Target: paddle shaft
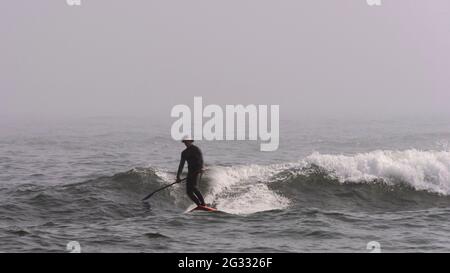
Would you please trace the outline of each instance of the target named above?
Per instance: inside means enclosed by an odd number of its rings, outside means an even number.
[[[161,188],[151,193],[145,197],[142,201],[144,201],[148,199],[154,194],[158,192],[174,185],[178,183],[180,183],[186,180],[187,178],[188,177],[184,178],[179,181],[177,181]]]
[[[178,183],[185,181],[188,178],[186,177],[184,178],[179,181],[177,181],[161,188],[153,192],[148,195],[143,199],[141,200],[144,201],[148,199],[154,194],[162,190],[172,186]],[[206,169],[201,169],[193,173],[195,174],[199,173],[203,173],[205,170]]]

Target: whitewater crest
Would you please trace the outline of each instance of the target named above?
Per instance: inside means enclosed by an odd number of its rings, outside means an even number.
[[[282,195],[271,190],[269,186],[271,181],[272,176],[288,168],[292,164],[278,164],[265,166],[255,165],[228,167],[217,167],[212,170],[210,174],[211,185],[206,197],[206,201],[215,205],[218,209],[229,213],[238,214],[249,214],[263,211],[274,210],[279,210],[286,209],[290,204],[290,200]]]
[[[423,151],[412,149],[403,151],[393,151],[381,150],[351,155],[338,155],[314,153],[298,161],[283,164],[261,165],[241,165],[228,167],[218,166],[210,167],[204,176],[202,190],[205,195],[206,202],[215,206],[220,210],[235,214],[251,214],[257,212],[273,210],[283,210],[293,204],[285,190],[278,190],[271,185],[279,185],[283,183],[291,183],[297,177],[309,177],[317,174],[318,169],[324,181],[336,181],[349,184],[353,183],[364,184],[382,183],[392,186],[403,185],[418,191],[425,191],[446,196],[450,195],[450,151]],[[183,186],[179,185],[170,190],[169,194],[175,201],[177,205],[183,206],[187,201]],[[163,171],[156,171],[157,175],[164,181],[168,183],[174,179],[173,174]],[[193,209],[192,204],[187,210]]]
[[[403,183],[417,190],[422,190],[445,195],[450,195],[450,152],[446,151],[423,151],[413,149],[402,151],[386,151],[382,150],[352,155],[334,155],[314,153],[302,160],[300,164],[304,166],[311,165],[315,165],[329,172],[329,175],[334,177],[341,182],[368,183],[381,180],[389,184],[394,185],[398,183]]]
[[[450,195],[450,151],[423,151],[412,149],[403,151],[395,151],[381,150],[351,155],[337,155],[314,153],[297,162],[264,166],[258,165],[250,165],[227,167],[216,167],[211,174],[211,189],[208,193],[207,201],[217,204],[218,208],[233,213],[251,213],[268,210],[286,209],[292,202],[281,193],[274,192],[269,185],[274,182],[281,183],[288,181],[287,177],[309,176],[312,170],[321,169],[331,180],[343,183],[385,183],[392,186],[400,184],[405,185],[418,191],[425,191],[446,196]]]

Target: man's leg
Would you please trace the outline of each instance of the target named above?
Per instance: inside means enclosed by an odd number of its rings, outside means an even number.
[[[206,205],[204,199],[202,195],[198,189],[194,189],[194,193],[198,199],[201,205],[204,206]]]
[[[193,189],[193,191],[199,201],[202,206],[204,206],[206,205],[203,197],[201,193],[198,189],[197,186],[199,183],[201,179],[202,174],[201,173],[197,173],[194,178],[195,182]]]
[[[186,184],[186,192],[190,199],[198,206],[202,205],[202,203],[197,197],[195,193],[196,188],[195,185],[195,177],[188,175],[188,176]]]

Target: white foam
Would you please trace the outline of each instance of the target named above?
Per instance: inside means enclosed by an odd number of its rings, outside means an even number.
[[[211,184],[211,188],[205,198],[207,203],[214,203],[218,209],[229,213],[238,214],[248,214],[263,211],[279,209],[283,209],[289,206],[290,200],[270,190],[268,186],[270,176],[287,168],[290,164],[272,165],[266,166],[256,165],[252,165],[228,167],[215,167],[210,170]]]
[[[352,155],[331,155],[315,153],[305,158],[301,164],[315,164],[334,174],[337,179],[342,182],[369,182],[375,179],[382,179],[389,183],[395,183],[398,181],[408,184],[418,190],[424,190],[445,195],[450,195],[450,152],[446,151],[423,151],[413,149],[404,151],[382,151],[382,150]]]
[[[304,173],[303,167],[307,167],[313,164],[320,166],[341,182],[360,183],[371,183],[377,179],[382,179],[387,183],[405,183],[418,190],[424,190],[445,195],[450,195],[450,151],[423,151],[413,149],[404,151],[386,151],[382,150],[352,155],[335,155],[314,153],[301,160],[294,163],[267,165],[247,165],[227,167],[221,167],[217,166],[209,168],[206,174],[210,183],[208,191],[204,193],[206,203],[215,204],[218,209],[232,214],[248,214],[263,211],[287,208],[291,204],[289,199],[271,190],[269,184],[275,181],[281,182],[286,178],[274,177],[273,176],[287,170],[291,174]],[[186,198],[184,189],[175,186],[171,193],[177,202]],[[168,182],[174,179],[172,174],[162,171],[157,174]],[[193,209],[192,205],[187,210]]]

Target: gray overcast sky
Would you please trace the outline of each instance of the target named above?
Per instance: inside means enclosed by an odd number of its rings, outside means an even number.
[[[50,1],[11,0],[2,2],[0,13],[0,116],[69,116],[148,115],[168,117],[173,105],[182,103],[192,105],[194,95],[203,95],[205,104],[280,104],[282,118],[315,115],[330,116],[347,115],[351,116],[372,115],[378,116],[443,114],[450,116],[450,0],[382,0],[382,7],[369,7],[364,0],[279,0],[177,0],[83,0],[80,7],[69,7],[64,0]]]

